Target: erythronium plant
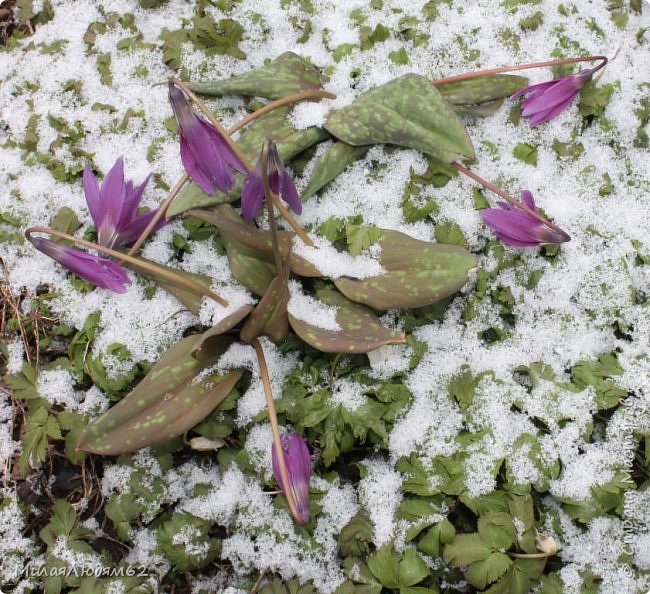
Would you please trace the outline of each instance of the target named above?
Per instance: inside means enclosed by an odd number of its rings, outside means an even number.
[[[502,240],[519,247],[568,241],[570,236],[540,214],[530,193],[524,190],[521,202],[479,176],[464,164],[475,160],[474,148],[460,116],[487,114],[504,99],[526,89],[528,80],[505,71],[601,59],[575,58],[467,74],[432,82],[415,74],[407,75],[365,93],[349,106],[330,112],[324,128],[294,129],[287,117],[290,104],[304,100],[334,97],[322,88],[323,77],[312,65],[289,52],[256,71],[213,84],[191,85],[174,78],[168,87],[173,110],[178,119],[182,158],[186,171],[156,213],[147,217],[145,227],[128,254],[112,249],[126,241],[119,239],[121,215],[112,213],[102,238],[113,246],[94,244],[52,229],[34,227],[26,232],[32,241],[45,245],[32,235],[43,232],[93,249],[142,273],[155,273],[188,292],[196,289],[197,280],[135,257],[135,253],[168,212],[172,217],[185,211],[218,228],[235,278],[260,298],[257,304],[241,306],[201,334],[189,336],[171,347],[134,391],[85,428],[78,448],[109,456],[132,451],[187,432],[225,398],[244,373],[239,370],[222,375],[208,371],[237,339],[252,346],[257,354],[273,437],[274,474],[297,524],[308,521],[308,447],[295,436],[282,437],[273,401],[260,336],[281,343],[292,333],[311,347],[326,353],[368,353],[384,345],[405,343],[404,333],[383,327],[376,312],[423,307],[453,295],[464,285],[476,259],[463,247],[420,241],[399,232],[377,228],[381,273],[369,278],[328,278],[313,263],[292,251],[295,238],[313,247],[313,242],[279,198],[278,193],[297,214],[302,207],[284,163],[328,137],[334,141],[314,165],[306,196],[317,192],[374,144],[383,143],[413,148],[479,182],[505,200],[497,209],[489,209],[481,215]],[[266,97],[272,101],[226,131],[193,90],[215,94],[236,93]],[[324,329],[289,313],[289,277],[318,287],[312,297],[335,309],[338,330]],[[96,191],[89,173],[84,177],[97,202],[112,204],[108,188],[119,187],[121,167]],[[565,89],[553,95],[556,106],[568,104],[568,91],[588,77],[578,74],[571,84],[560,81],[543,89]],[[269,229],[257,228],[255,218],[265,200]],[[293,230],[278,229],[276,208]],[[203,287],[201,295],[226,303]],[[131,186],[119,196],[137,194],[140,189]],[[229,203],[241,200],[241,216]],[[195,113],[188,100],[195,103],[206,119]],[[113,267],[97,262],[108,275]],[[140,422],[155,417],[160,423]],[[551,116],[551,110],[543,111],[542,118]],[[540,103],[548,108],[549,96]]]

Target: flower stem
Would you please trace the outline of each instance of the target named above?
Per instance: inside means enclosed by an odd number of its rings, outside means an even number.
[[[501,197],[513,206],[525,212],[553,230],[561,234],[565,241],[569,241],[570,237],[567,233],[535,211],[529,208],[520,201],[497,186],[481,177],[476,173],[457,162],[452,162],[451,166],[468,177],[474,180],[487,189],[493,192]]]
[[[182,177],[177,182],[159,208],[154,216],[133,245],[128,251],[126,255],[133,256],[141,246],[151,233],[155,227],[165,214],[171,203],[178,194],[184,185],[189,179],[188,173],[184,173]]]
[[[289,506],[290,511],[295,521],[300,525],[305,525],[299,514],[290,484],[284,451],[282,446],[280,433],[270,380],[263,349],[259,339],[253,338],[252,343],[255,350],[258,360],[267,406],[269,420],[272,430],[274,446],[276,450],[278,464],[284,489],[283,490]]]
[[[228,130],[228,134],[233,134],[256,119],[267,113],[285,105],[302,101],[307,99],[318,98],[336,99],[336,95],[323,90],[310,90],[280,98],[265,105],[247,116]]]
[[[607,56],[599,56],[580,57],[557,59],[531,63],[520,65],[501,67],[464,73],[432,81],[432,86],[440,86],[451,83],[472,79],[478,77],[501,73],[519,71],[523,70],[568,64],[586,62],[590,62],[598,60],[603,61],[596,69],[596,71],[604,67],[608,61]]]
[[[74,236],[48,227],[32,227],[25,230],[25,234],[28,239],[33,233],[43,233],[70,241],[74,243],[97,251],[114,258],[115,260],[122,261],[149,271],[183,287],[192,292],[199,295],[203,295],[211,298],[226,308],[230,303],[214,292],[188,279],[175,274],[168,270],[153,263],[144,261],[129,255]]]

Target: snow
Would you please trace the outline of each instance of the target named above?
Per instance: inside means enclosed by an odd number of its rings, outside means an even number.
[[[428,348],[417,368],[409,371],[411,347],[389,346],[370,356],[371,376],[380,381],[402,373],[413,398],[388,435],[388,450],[363,461],[368,475],[357,485],[332,485],[314,476],[313,483],[326,492],[312,541],[297,535],[286,512],[276,510],[258,480],[270,478],[270,430],[261,414],[266,404],[253,348],[235,343],[221,359],[216,370],[249,369],[250,386],[237,402],[237,426],[242,432],[258,482],[236,468],[201,470],[194,464],[164,472],[149,454],[139,454],[133,467],[107,462],[101,488],[105,497],[124,492],[136,467],[165,480],[165,499],[194,514],[231,527],[222,555],[242,575],[269,568],[286,578],[312,579],[321,592],[332,592],[342,579],[336,556],[336,534],[361,507],[369,512],[377,546],[400,534],[394,513],[402,498],[397,459],[416,453],[425,461],[459,452],[458,435],[486,431],[467,448],[465,486],[470,496],[488,493],[495,487],[494,466],[505,457],[517,483],[537,482],[540,472],[528,447],[514,447],[521,435],[537,435],[544,464],[560,463],[561,473],[549,483],[550,497],[585,501],[621,469],[629,469],[639,434],[649,432],[650,402],[648,345],[650,329],[647,306],[635,301],[633,291],[647,293],[650,267],[635,264],[634,239],[648,252],[648,151],[634,142],[639,121],[633,113],[647,95],[648,42],[638,43],[633,33],[649,25],[647,6],[621,30],[611,21],[606,1],[571,4],[577,10],[568,21],[554,0],[517,8],[515,16],[499,3],[457,1],[438,5],[438,19],[420,26],[431,38],[418,49],[394,35],[365,52],[358,49],[336,64],[331,52],[343,43],[358,43],[358,29],[348,14],[359,8],[371,28],[380,23],[395,32],[404,16],[420,16],[425,0],[384,0],[382,10],[371,9],[367,1],[313,0],[312,33],[302,45],[287,18],[304,16],[298,4],[271,0],[242,0],[228,13],[208,5],[206,14],[248,23],[240,47],[248,57],[206,56],[187,43],[182,52],[183,72],[192,80],[236,75],[291,49],[330,71],[327,87],[338,99],[295,106],[290,118],[298,128],[322,124],[328,110],[350,104],[360,93],[410,71],[434,78],[474,69],[546,59],[559,47],[563,35],[576,42],[578,54],[618,53],[598,83],[617,85],[603,121],[581,128],[577,105],[537,129],[511,123],[509,102],[492,117],[467,123],[479,160],[472,168],[514,194],[529,188],[540,206],[573,237],[556,259],[506,248],[506,258],[518,256],[510,268],[492,253],[479,256],[479,268],[493,275],[473,320],[462,315],[477,283],[471,280],[440,321],[421,326],[414,334]],[[79,143],[104,173],[124,154],[128,178],[140,180],[153,171],[169,186],[183,173],[176,137],[163,126],[170,114],[164,82],[171,74],[157,50],[117,50],[116,42],[132,34],[120,25],[96,36],[93,51],[110,53],[113,84],[104,85],[83,37],[90,24],[103,18],[95,1],[53,2],[55,17],[22,45],[68,40],[60,55],[25,49],[0,53],[0,142],[22,142],[30,115],[39,114],[37,151],[48,153],[57,133],[48,122],[48,114],[82,124],[85,135]],[[91,349],[114,376],[138,363],[152,363],[191,327],[213,324],[255,298],[231,277],[226,257],[210,242],[191,241],[181,267],[213,278],[212,288],[230,302],[227,309],[206,299],[196,317],[162,289],[150,297],[136,277],[124,296],[98,290],[82,295],[68,282],[66,272],[28,245],[3,244],[3,257],[11,273],[11,290],[33,299],[40,285],[49,285],[58,296],[49,302],[56,317],[80,330],[91,313],[101,310],[101,322]],[[426,241],[434,238],[432,222],[407,223],[400,202],[410,175],[425,175],[429,163],[419,152],[377,146],[305,205],[299,222],[314,229],[331,217],[363,216],[363,224],[396,229]],[[596,518],[582,532],[564,515],[560,572],[567,594],[582,590],[580,572],[589,565],[602,579],[601,592],[635,592],[650,585],[625,573],[616,547],[630,537],[637,568],[649,570],[648,490],[626,493],[624,517],[634,524],[629,536],[622,521],[612,517]],[[80,183],[58,182],[43,164],[25,165],[21,149],[0,145],[0,211],[18,217],[24,226],[46,225],[63,205],[74,209],[81,221],[80,237],[91,223]],[[528,392],[511,377],[516,367],[542,361],[553,369],[558,383],[569,381],[568,369],[582,359],[592,360],[603,352],[616,352],[623,372],[615,382],[629,392],[628,405],[614,412],[605,432],[588,435],[596,409],[593,390],[571,393],[543,380]],[[422,187],[422,198],[436,201],[435,222],[452,221],[459,225],[472,251],[479,252],[492,237],[471,205],[472,181],[456,176],[444,188]],[[108,398],[96,387],[81,392],[65,369],[40,370],[38,393],[53,406],[96,415],[109,407]],[[294,241],[294,252],[314,263],[326,276],[366,278],[382,273],[375,249],[354,257],[334,250],[312,233],[317,250]],[[144,41],[157,44],[162,27],[174,30],[194,14],[191,2],[171,0],[161,8],[146,11],[130,0],[119,0],[110,4],[116,13],[132,12]],[[294,316],[326,329],[338,329],[334,309],[317,303],[294,281],[289,309]],[[497,307],[490,302],[489,290],[500,285],[512,289],[516,322],[505,340],[487,345],[480,335],[487,328],[504,326]],[[463,366],[492,375],[482,381],[467,412],[447,394],[446,384]],[[283,384],[300,359],[263,339],[275,399],[281,397]],[[174,233],[187,234],[177,220],[150,239],[142,255],[163,264],[178,266],[171,243]],[[129,562],[168,567],[156,550],[155,531],[144,526],[134,531]],[[331,387],[331,402],[353,410],[365,402],[362,384],[339,377]],[[505,23],[534,14],[539,9],[545,16],[539,29],[522,31],[519,50],[506,45],[500,35]],[[11,430],[13,412],[7,400],[0,409],[0,459],[4,464],[20,448]],[[13,542],[25,557],[30,541],[21,536],[21,520],[2,521],[4,544]],[[228,126],[245,114],[243,100],[229,97],[215,102]],[[24,361],[20,339],[8,343],[7,373],[18,373]],[[574,160],[557,157],[552,147],[555,142],[581,142],[585,151]],[[536,168],[512,156],[518,142],[539,146]],[[142,202],[152,208],[165,198],[165,190],[151,181]],[[132,356],[123,366],[105,354],[113,343],[123,344]],[[122,132],[114,128],[130,109],[145,111]],[[408,49],[410,65],[393,64],[388,55],[403,46]],[[82,163],[64,145],[55,154],[67,167]],[[597,191],[606,172],[611,178],[615,193],[601,197]],[[535,289],[525,287],[526,275],[536,269],[543,273]],[[625,321],[633,339],[617,337],[613,322]],[[82,81],[81,95],[61,89],[65,81]],[[548,79],[548,69],[527,71],[533,83]],[[211,484],[210,495],[193,497],[196,484]],[[116,113],[91,110],[96,102],[114,105]],[[458,42],[471,38],[476,60]],[[161,141],[152,162],[146,156],[153,141]],[[0,514],[20,516],[15,501]],[[543,435],[531,421],[534,417],[548,426]],[[28,92],[24,83],[37,80],[40,88]],[[263,26],[250,21],[253,13],[263,16]],[[602,36],[588,26],[593,21],[602,31]],[[482,141],[498,146],[496,155]]]

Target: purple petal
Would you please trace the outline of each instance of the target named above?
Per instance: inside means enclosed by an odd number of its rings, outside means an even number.
[[[115,164],[107,174],[101,186],[100,193],[100,207],[99,224],[97,228],[98,238],[98,243],[110,247],[113,245],[113,238],[117,230],[118,224],[120,220],[126,194],[126,188],[124,180],[124,176],[123,159],[120,157]]]
[[[84,192],[89,211],[96,228],[98,228],[100,223],[100,215],[101,211],[100,198],[100,192],[98,180],[92,171],[89,163],[86,163],[83,173],[83,182]]]
[[[553,80],[535,84],[526,87],[518,91],[510,96],[511,99],[516,99],[522,96],[527,95],[533,93],[542,92],[557,82],[554,80]]]
[[[302,204],[298,193],[292,178],[286,170],[284,170],[281,175],[281,195],[284,200],[296,214],[300,214],[302,210]]]
[[[529,117],[540,111],[546,111],[555,108],[556,106],[563,105],[563,109],[567,107],[579,91],[582,86],[575,77],[571,76],[559,80],[542,93],[525,100],[523,104],[522,115],[525,117]]]
[[[140,204],[144,190],[146,187],[151,177],[151,173],[140,185],[134,188],[132,183],[129,179],[126,184],[126,195],[121,218],[119,222],[118,228],[121,232],[123,228],[129,225],[137,216],[137,210]]]
[[[522,190],[521,195],[521,202],[530,209],[536,212],[537,211],[535,202],[532,193],[528,190]]]
[[[126,286],[132,282],[124,269],[114,262],[106,258],[94,255],[66,246],[62,245],[41,237],[29,237],[30,241],[36,248],[57,261],[81,278],[101,287],[120,293],[126,292]]]
[[[529,122],[530,127],[534,127],[542,123],[549,121],[558,115],[567,108],[570,103],[564,103],[554,107],[554,108],[534,114],[530,119]]]
[[[262,181],[256,172],[252,172],[244,179],[241,197],[241,215],[247,222],[251,222],[256,217],[260,210],[264,197],[264,189]]]
[[[539,221],[530,215],[522,211],[506,211],[495,209],[483,209],[479,213],[487,225],[496,233],[520,242],[532,242],[539,244],[538,228],[541,226]]]
[[[283,436],[281,440],[286,464],[289,483],[288,487],[291,491],[296,504],[300,521],[304,524],[309,520],[310,513],[309,490],[309,483],[311,472],[311,460],[308,447],[300,436],[292,434]],[[273,471],[276,481],[286,495],[287,486],[283,484],[275,444],[272,448],[272,463]]]
[[[132,220],[126,225],[121,228],[116,238],[115,246],[122,246],[133,242],[137,240],[159,209],[155,209],[138,216]],[[153,228],[153,232],[157,231],[166,225],[167,221],[163,215]]]
[[[214,186],[211,182],[210,177],[203,171],[198,162],[186,139],[181,134],[180,141],[180,149],[181,159],[184,167],[192,181],[204,191],[210,195],[215,195],[216,192]]]

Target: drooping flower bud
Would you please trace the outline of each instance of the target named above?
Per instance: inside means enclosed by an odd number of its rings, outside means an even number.
[[[306,524],[310,516],[309,485],[311,470],[311,460],[309,450],[303,438],[295,434],[290,434],[282,437],[282,446],[288,474],[289,485],[283,485],[275,444],[272,448],[272,465],[275,478],[282,491],[286,494],[290,490],[296,505],[299,517],[297,520],[302,524]]]

